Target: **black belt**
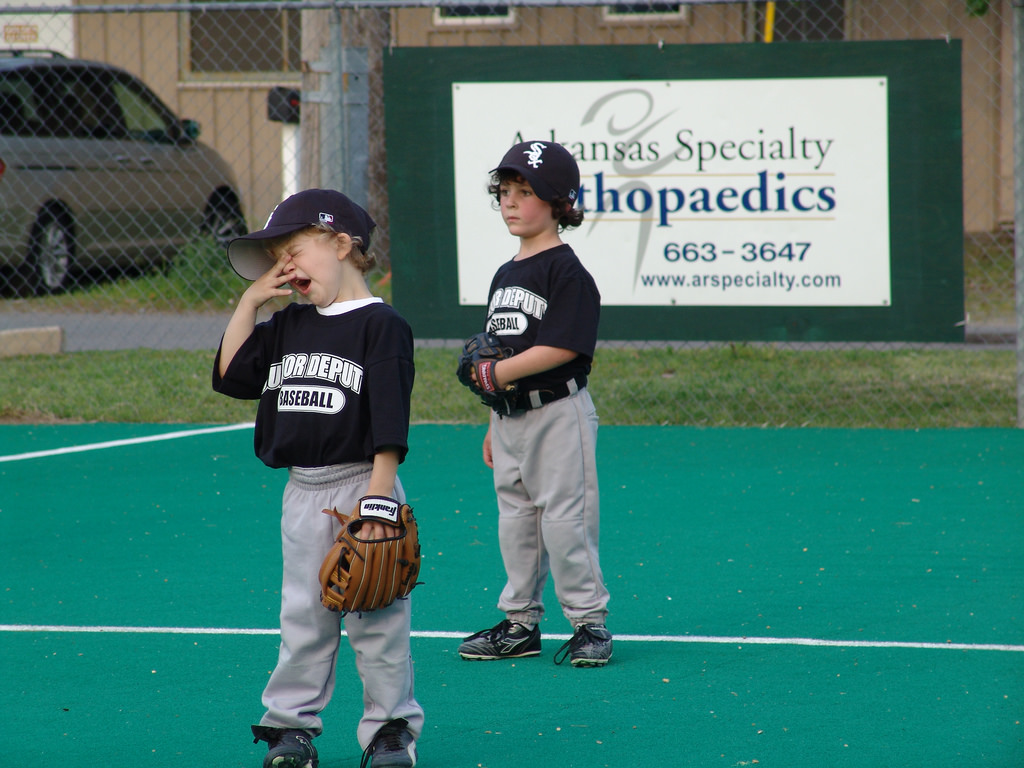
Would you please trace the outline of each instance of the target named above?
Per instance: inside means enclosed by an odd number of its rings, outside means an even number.
[[[564,398],[576,393],[587,385],[587,375],[581,374],[573,378],[547,389],[542,389],[523,391],[519,393],[512,407],[513,411],[525,411],[539,408],[547,404]]]

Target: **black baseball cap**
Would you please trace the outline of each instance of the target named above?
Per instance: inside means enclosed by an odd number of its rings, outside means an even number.
[[[275,207],[262,230],[256,231],[230,241],[227,247],[229,262],[238,275],[249,280],[255,280],[269,270],[275,261],[265,250],[265,241],[297,232],[309,227],[322,224],[338,232],[342,232],[361,239],[362,243],[361,250],[365,251],[369,245],[371,232],[377,225],[365,210],[339,191],[326,189],[309,189],[297,193],[287,198]]]
[[[491,173],[504,170],[514,171],[528,181],[534,192],[546,203],[559,198],[565,198],[575,205],[580,184],[580,174],[578,165],[572,155],[559,143],[536,140],[517,144],[507,151],[501,162]]]

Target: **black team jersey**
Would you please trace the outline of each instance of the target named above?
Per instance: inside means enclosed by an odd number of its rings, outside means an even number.
[[[377,302],[337,315],[321,314],[314,305],[290,304],[257,327],[236,354],[223,378],[219,374],[220,349],[214,364],[213,387],[217,392],[240,399],[259,399],[254,442],[256,455],[269,467],[314,467],[368,461],[383,448],[396,448],[402,461],[407,453],[411,394],[414,377],[413,344],[410,326],[391,306]]]
[[[521,261],[510,260],[499,267],[490,285],[486,328],[517,354],[536,345],[552,346],[571,350],[579,354],[575,359],[557,368],[524,378],[518,382],[520,390],[547,389],[576,377],[585,380],[590,371],[596,345],[600,306],[600,296],[594,280],[568,244],[562,244]]]

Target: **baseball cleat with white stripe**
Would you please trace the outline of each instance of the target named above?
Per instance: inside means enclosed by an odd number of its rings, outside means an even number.
[[[465,639],[459,648],[459,653],[462,658],[469,660],[491,660],[539,656],[541,648],[541,635],[538,627],[531,628],[505,619],[495,627],[478,632]]]

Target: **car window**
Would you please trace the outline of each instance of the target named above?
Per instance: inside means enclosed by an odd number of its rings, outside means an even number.
[[[72,79],[68,76],[63,77],[58,73],[51,70],[44,72],[33,84],[35,108],[42,135],[60,138],[68,138],[80,135],[82,131],[82,105],[74,88]]]
[[[153,141],[170,141],[174,135],[172,122],[158,106],[154,96],[142,86],[134,81],[120,79],[113,82],[113,95],[120,109],[128,136],[132,138]]]
[[[177,120],[152,92],[133,78],[105,70],[82,67],[54,67],[0,73],[0,134],[7,135],[65,138],[129,138],[148,141],[174,142],[181,136],[181,130]]]
[[[29,90],[22,78],[13,73],[5,73],[0,78],[0,134],[20,136],[29,134],[28,117],[26,105],[26,99]]]
[[[33,84],[19,71],[0,73],[0,135],[29,136],[39,135],[41,131],[40,121],[35,106],[35,96]]]
[[[80,123],[78,135],[84,138],[123,138],[126,132],[122,113],[118,103],[111,93],[110,86],[111,79],[108,73],[102,71],[86,70],[77,72],[70,79],[70,86],[77,96],[80,103]]]
[[[27,110],[30,114],[33,135],[61,138],[119,138],[125,133],[119,107],[110,95],[109,86],[103,77],[103,73],[84,68],[54,68],[29,72],[26,76],[31,92]]]

